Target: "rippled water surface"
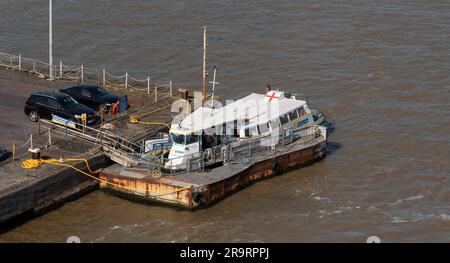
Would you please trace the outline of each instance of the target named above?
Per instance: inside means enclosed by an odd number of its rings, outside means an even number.
[[[306,96],[327,116],[330,131],[328,157],[319,163],[253,185],[210,208],[192,212],[134,203],[97,191],[0,235],[0,241],[47,241],[64,242],[69,235],[77,235],[85,242],[217,242],[221,241],[276,242],[364,242],[368,236],[376,235],[388,242],[450,241],[450,3],[446,1],[267,1],[177,1],[173,0],[137,1],[59,1],[54,1],[54,59],[69,64],[100,68],[119,74],[127,72],[141,78],[149,77],[162,81],[173,80],[176,87],[199,87],[201,83],[201,27],[207,23],[209,32],[208,63],[218,65],[219,95],[224,98],[235,99],[253,92],[262,92],[266,84]],[[0,0],[0,50],[47,61],[47,0]]]

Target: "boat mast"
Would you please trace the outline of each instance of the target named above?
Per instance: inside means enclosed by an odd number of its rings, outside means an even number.
[[[206,99],[206,46],[207,48],[206,26],[204,26],[203,29],[203,69],[202,88],[202,101],[203,103]]]

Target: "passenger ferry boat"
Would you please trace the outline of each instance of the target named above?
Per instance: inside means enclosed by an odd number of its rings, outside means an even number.
[[[281,91],[268,91],[266,95],[253,93],[245,97],[223,107],[215,109],[207,107],[200,107],[191,114],[178,123],[172,124],[169,134],[172,143],[165,167],[173,169],[184,169],[188,156],[195,156],[205,150],[210,148],[228,144],[236,141],[263,136],[288,128],[293,129],[310,126],[314,125],[314,119],[311,110],[305,101],[299,100],[288,93]],[[146,143],[153,143],[153,140]],[[160,139],[157,143],[161,143]]]
[[[141,153],[138,160],[132,165],[126,167],[116,164],[104,169],[100,175],[100,188],[127,197],[177,206],[190,209],[208,206],[254,182],[273,176],[316,162],[326,156],[327,134],[326,127],[315,124],[312,112],[306,102],[298,99],[286,92],[278,91],[270,91],[265,94],[252,94],[220,108],[200,107],[179,121],[172,124],[168,134],[161,134],[155,139],[147,139],[142,142],[145,147],[145,152]]]

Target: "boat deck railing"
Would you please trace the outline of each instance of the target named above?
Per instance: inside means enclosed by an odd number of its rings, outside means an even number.
[[[49,132],[55,132],[64,136],[68,136],[84,140],[98,146],[109,158],[129,169],[148,171],[157,171],[157,174],[164,175],[175,175],[179,173],[186,173],[197,171],[203,171],[211,167],[238,161],[242,163],[249,162],[252,156],[258,152],[277,149],[300,139],[316,138],[321,135],[326,137],[326,128],[323,126],[315,125],[293,129],[290,127],[280,129],[278,133],[268,133],[263,135],[247,138],[241,138],[228,144],[215,146],[196,153],[171,159],[168,159],[162,155],[144,154],[145,145],[144,141],[138,142],[134,142],[104,130],[94,128],[76,123],[77,129],[70,128],[47,120],[40,120],[43,124],[49,128]],[[148,139],[163,139],[168,134],[158,133],[154,137]]]
[[[289,127],[282,129],[277,135],[269,134],[251,138],[240,139],[227,145],[221,145],[206,149],[201,152],[171,159],[166,158],[162,156],[152,156],[148,155],[147,161],[141,156],[135,156],[138,164],[132,167],[126,168],[131,170],[154,171],[158,171],[158,175],[175,175],[181,173],[186,173],[199,171],[203,171],[211,167],[224,164],[239,162],[244,164],[251,163],[251,157],[259,152],[271,150],[275,151],[281,147],[285,146],[295,141],[301,143],[305,143],[320,136],[326,137],[326,127],[318,125],[312,125],[312,126],[294,129]]]

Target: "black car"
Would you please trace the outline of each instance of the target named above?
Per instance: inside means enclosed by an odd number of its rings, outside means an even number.
[[[71,96],[81,103],[90,107],[96,110],[100,110],[101,109],[105,112],[109,112],[111,106],[119,101],[120,97],[116,95],[110,93],[101,87],[97,85],[89,84],[83,84],[81,85],[75,86],[68,88],[64,89],[60,89],[60,91],[65,93]]]
[[[0,144],[0,161],[1,161],[7,158],[7,152]]]
[[[86,113],[87,117],[87,125],[93,125],[98,124],[100,120],[100,117],[96,116],[94,111],[90,108],[76,101],[75,99],[65,93],[42,91],[44,92],[33,92],[26,102],[24,112],[28,115],[30,120],[34,122],[38,121],[39,118],[52,119],[52,115],[55,115],[65,119],[79,123],[81,123],[81,115]]]

